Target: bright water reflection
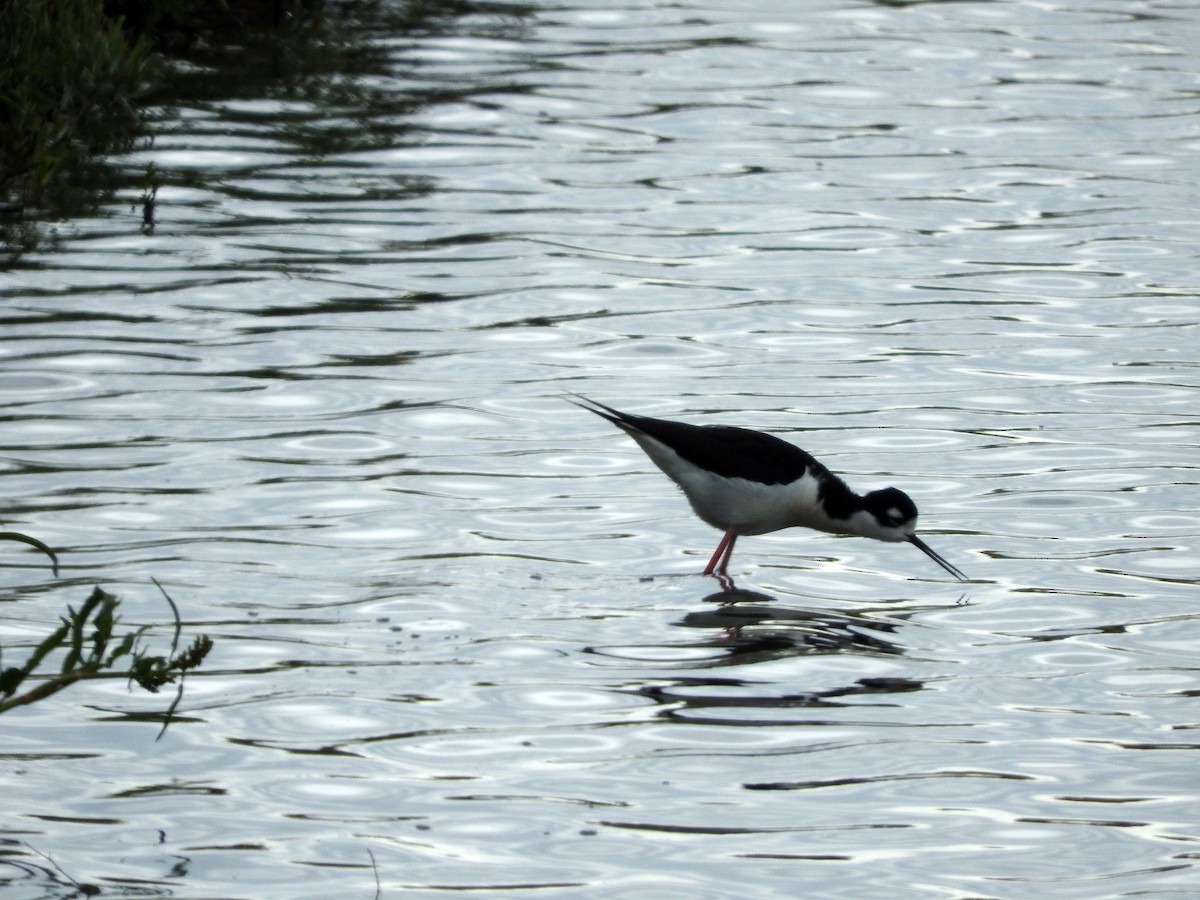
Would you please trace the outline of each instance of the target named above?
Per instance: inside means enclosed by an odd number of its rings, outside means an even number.
[[[6,553],[4,647],[32,640],[97,582],[122,595],[130,622],[164,621],[154,575],[217,646],[203,674],[188,681],[183,719],[154,744],[160,700],[101,681],[5,717],[5,876],[14,895],[72,896],[65,874],[110,893],[279,898],[459,890],[593,896],[771,896],[1088,897],[1196,891],[1200,825],[1196,810],[1196,363],[1195,10],[1150,2],[1113,10],[1031,3],[821,4],[574,4],[482,11],[417,34],[364,25],[372,49],[355,72],[308,84],[294,71],[277,84],[199,76],[128,171],[162,170],[157,229],[143,236],[131,195],[3,275],[0,398],[5,405],[4,521],[61,549],[65,576],[49,582],[33,557]],[[772,429],[792,437],[862,489],[893,482],[914,494],[932,544],[976,581],[959,587],[911,548],[783,532],[738,544],[736,603],[696,575],[717,540],[629,441],[560,400],[572,389],[638,412]]]

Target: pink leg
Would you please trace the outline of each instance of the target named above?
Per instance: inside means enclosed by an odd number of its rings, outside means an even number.
[[[734,534],[727,545],[723,556],[716,572],[722,576],[726,576],[727,567],[730,561],[737,536],[738,535]]]
[[[724,575],[736,541],[737,535],[736,531],[731,527],[725,533],[703,573],[705,575]]]

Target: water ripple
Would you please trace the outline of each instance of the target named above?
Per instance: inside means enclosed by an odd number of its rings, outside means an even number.
[[[60,549],[64,578],[54,582],[18,550],[5,557],[6,651],[17,657],[96,581],[120,591],[129,622],[164,627],[156,577],[178,602],[187,627],[216,638],[213,663],[188,676],[182,718],[131,771],[130,752],[158,733],[160,702],[107,679],[11,715],[8,809],[27,825],[22,840],[84,883],[185,884],[198,894],[291,896],[552,889],[620,896],[724,897],[752,882],[763,896],[1060,895],[1187,891],[1195,877],[1195,583],[1195,330],[1193,12],[1012,3],[818,3],[804,12],[775,0],[750,8],[536,4],[403,27],[410,4],[380,4],[333,72],[345,34],[329,35],[309,74],[247,33],[236,80],[214,46],[158,115],[156,141],[129,154],[116,201],[5,271],[0,356],[6,523]],[[561,401],[572,390],[651,415],[766,429],[804,446],[862,490],[895,483],[920,505],[922,533],[975,580],[952,586],[907,547],[795,532],[744,539],[731,591],[697,574],[718,538],[625,436]],[[14,843],[10,869],[36,892],[52,894],[58,874]],[[149,162],[160,175],[156,228],[144,234],[137,200]]]

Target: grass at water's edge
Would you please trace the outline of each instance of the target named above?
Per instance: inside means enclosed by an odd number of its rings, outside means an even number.
[[[0,667],[0,713],[47,698],[81,680],[105,677],[124,677],[153,693],[171,682],[177,685],[176,696],[163,716],[164,731],[181,699],[185,673],[199,666],[211,648],[212,640],[201,634],[184,651],[179,648],[182,626],[176,604],[166,592],[161,591],[174,616],[174,635],[169,655],[151,654],[142,642],[146,626],[123,634],[119,632],[118,598],[96,586],[78,610],[69,606],[59,625],[36,646],[21,665]],[[22,543],[40,550],[50,559],[56,576],[58,569],[58,558],[54,551],[36,538],[17,532],[1,532],[0,539]],[[46,673],[44,664],[52,657],[58,662],[57,671]]]
[[[143,122],[140,100],[156,83],[159,73],[158,59],[147,36],[126,33],[121,19],[105,16],[102,0],[11,0],[0,5],[0,58],[7,62],[0,72],[0,211],[12,217],[33,208],[53,207],[56,190],[67,188],[93,158],[129,150],[142,132]]]

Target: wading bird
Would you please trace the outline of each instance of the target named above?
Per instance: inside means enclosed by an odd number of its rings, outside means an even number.
[[[613,423],[632,437],[653,462],[682,489],[696,514],[708,524],[725,532],[703,574],[724,577],[738,536],[761,534],[798,526],[831,533],[863,536],[889,542],[911,542],[955,578],[967,582],[967,577],[915,535],[918,510],[907,494],[891,486],[859,495],[810,454],[779,438],[747,429],[717,425],[699,426],[626,413],[578,395],[571,402]]]

